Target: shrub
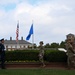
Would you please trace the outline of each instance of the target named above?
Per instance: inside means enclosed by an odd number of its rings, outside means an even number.
[[[52,50],[50,51],[46,51],[45,54],[44,59],[49,62],[66,62],[67,60],[67,56],[65,52],[56,50]]]
[[[6,61],[39,61],[38,57],[39,51],[37,50],[25,50],[17,51],[19,50],[15,51],[6,51]],[[44,60],[48,62],[66,62],[67,58],[66,53],[62,51],[54,50],[45,50]]]
[[[7,51],[6,54],[6,61],[23,61],[28,60],[29,61],[33,60],[37,61],[38,59],[38,51],[33,51],[30,50],[26,51]]]

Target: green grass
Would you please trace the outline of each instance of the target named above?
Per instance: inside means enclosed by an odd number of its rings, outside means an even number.
[[[69,70],[55,69],[11,69],[1,70],[0,68],[0,75],[75,75],[75,70]]]

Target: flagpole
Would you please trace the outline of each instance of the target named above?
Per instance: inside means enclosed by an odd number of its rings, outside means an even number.
[[[32,49],[34,49],[34,33],[32,34]],[[35,25],[33,24],[33,20],[32,20],[32,24]],[[34,28],[33,28],[34,29]],[[34,31],[33,31],[34,32]]]
[[[34,49],[34,34],[32,34],[32,49]]]
[[[32,41],[31,46],[32,44],[32,49],[34,49],[34,36],[33,25],[33,21],[32,19],[32,24],[30,28],[29,33],[26,38],[26,40],[29,40],[32,34]]]
[[[17,45],[19,46],[19,32],[18,35],[18,41]],[[19,19],[18,21],[18,25],[19,27]],[[18,28],[18,29],[19,29],[20,28]],[[19,50],[19,47],[18,48]]]
[[[17,22],[18,29],[18,33],[16,34],[18,34],[17,39],[17,48],[18,50],[19,40],[19,19]]]
[[[19,33],[18,33],[18,42],[17,42],[17,46],[19,50]],[[19,26],[19,20],[18,20],[18,26]],[[19,28],[18,29],[19,29]],[[18,30],[19,31],[19,30]]]

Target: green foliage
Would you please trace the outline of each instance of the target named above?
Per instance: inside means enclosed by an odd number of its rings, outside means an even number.
[[[46,48],[50,48],[50,46],[48,42],[44,47]]]
[[[51,43],[52,44],[47,43],[47,44],[43,46],[46,48],[65,48],[65,44],[66,42],[65,41],[61,41],[61,43],[60,44],[55,42]]]
[[[32,50],[27,50],[23,51],[24,50],[20,51],[7,51],[6,54],[6,61],[26,61],[24,60],[32,61],[33,60],[37,61],[38,59],[38,51]]]
[[[6,61],[39,61],[39,56],[38,58],[39,51],[37,50],[24,50],[20,51],[16,50],[18,51],[6,51]],[[62,51],[54,50],[45,50],[44,60],[48,62],[66,62],[67,58],[66,53]]]
[[[45,58],[46,61],[53,62],[66,62],[67,60],[67,56],[65,52],[56,50],[52,50],[50,51],[46,51]]]
[[[51,43],[51,48],[59,48],[59,43]]]
[[[60,48],[65,48],[65,42],[63,40],[60,44]]]

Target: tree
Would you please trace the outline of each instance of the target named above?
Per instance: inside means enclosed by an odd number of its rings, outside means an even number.
[[[37,48],[37,45],[36,44],[32,45],[35,47],[33,48]]]
[[[50,46],[48,42],[44,47],[46,48],[50,48]]]
[[[63,41],[61,41],[60,46],[60,48],[65,48],[65,42]]]
[[[56,42],[50,44],[52,45],[49,47],[54,48],[59,48],[59,43],[54,43]]]

